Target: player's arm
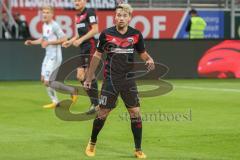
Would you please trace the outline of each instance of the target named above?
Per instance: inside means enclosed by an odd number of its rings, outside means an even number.
[[[145,46],[144,40],[142,35],[143,34],[139,33],[139,37],[138,41],[135,45],[135,48],[138,53],[139,53],[140,57],[145,63],[145,64],[147,67],[148,71],[154,70],[155,69],[155,65],[153,60],[151,56],[147,53]]]
[[[91,27],[92,27],[90,31],[79,39],[81,39],[83,41],[87,40],[93,37],[97,34],[98,34],[98,30],[99,32],[98,28],[98,24],[92,24]]]
[[[36,40],[26,40],[24,44],[28,46],[31,45],[38,45],[42,43],[42,38],[40,38]]]
[[[94,75],[97,68],[102,57],[102,53],[103,54],[105,49],[104,48],[106,41],[105,33],[104,32],[100,34],[98,43],[96,52],[94,54],[92,59],[90,63],[90,66],[86,75],[86,81],[84,83],[84,87],[86,88],[90,88],[91,86],[92,79],[94,78]]]
[[[77,35],[71,38],[71,39],[66,41],[62,43],[62,47],[66,48],[70,47],[73,43],[73,42],[77,40],[79,36]]]
[[[74,42],[73,45],[77,47],[78,46],[85,41],[93,37],[97,34],[98,34],[98,27],[96,15],[94,10],[90,9],[87,14],[88,14],[88,22],[89,22],[91,26],[91,30],[87,31],[89,32],[84,35],[80,37],[79,38],[79,39]]]
[[[156,69],[155,68],[154,60],[152,58],[146,51],[142,53],[140,53],[140,57],[145,63],[145,65],[147,65],[148,72],[149,71]]]
[[[91,87],[91,83],[94,77],[95,73],[96,70],[99,65],[99,63],[102,57],[102,53],[98,51],[97,50],[94,54],[92,59],[90,63],[90,66],[86,75],[86,79],[84,83],[84,87],[86,88],[90,88]]]
[[[98,24],[94,24],[92,25],[91,26],[91,30],[86,34],[79,38],[73,42],[73,45],[77,47],[82,43],[87,40],[95,36],[98,32]]]
[[[67,36],[63,36],[65,37],[62,37],[57,40],[53,41],[49,41],[48,44],[51,45],[58,45],[64,43],[66,40],[67,42]]]
[[[63,43],[62,46],[62,47],[66,48],[70,47],[73,43],[75,41],[79,38],[79,36],[77,26],[75,26],[75,30],[76,28],[75,32],[75,36],[74,36],[68,40]]]
[[[43,40],[41,44],[42,48],[45,48],[49,45],[60,45],[64,42],[67,41],[67,36],[64,36],[58,39],[53,41],[49,41]]]

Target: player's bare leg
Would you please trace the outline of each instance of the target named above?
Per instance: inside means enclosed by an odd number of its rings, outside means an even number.
[[[56,91],[50,87],[49,86],[49,81],[45,81],[44,78],[45,77],[40,78],[42,79],[45,86],[46,86],[47,92],[52,101],[52,103],[48,104],[43,106],[43,108],[50,109],[51,108],[55,108],[57,105],[59,101],[57,97]]]
[[[128,110],[131,120],[131,127],[134,139],[135,145],[135,150],[134,154],[136,158],[138,158],[142,159],[146,158],[146,156],[142,151],[141,147],[142,135],[142,122],[140,110],[140,107],[129,107]]]
[[[49,83],[49,87],[50,87],[55,90],[60,90],[70,94],[73,104],[77,102],[78,94],[78,89],[76,88],[65,85],[61,82],[55,81]]]
[[[41,81],[44,85],[44,76],[41,76]]]
[[[91,137],[85,151],[85,154],[90,157],[96,156],[95,155],[96,151],[96,147],[97,137],[102,128],[103,128],[105,121],[111,110],[112,109],[109,109],[99,108],[97,117],[96,118],[93,122],[92,132]]]
[[[77,79],[80,81],[84,81],[85,77],[85,68],[80,67],[78,68],[77,69]]]
[[[91,102],[91,106],[89,107],[89,111],[93,111],[98,110],[99,106],[98,93],[98,88],[97,81],[94,76],[94,79],[92,80],[92,84],[90,89],[85,89],[85,90],[89,97]],[[85,80],[85,77],[88,70],[88,68],[79,67],[77,70],[77,79],[81,82],[82,86]]]

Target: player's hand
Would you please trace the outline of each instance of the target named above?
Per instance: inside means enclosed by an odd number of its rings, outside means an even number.
[[[76,48],[77,47],[81,44],[82,44],[83,41],[80,39],[76,40],[73,42],[73,44]]]
[[[43,40],[41,44],[42,48],[46,48],[49,44],[48,41]]]
[[[32,41],[30,40],[26,40],[24,44],[27,46],[32,45]]]
[[[67,48],[71,46],[73,44],[69,41],[65,41],[62,45],[62,47]]]
[[[84,86],[83,84],[84,88],[89,89],[91,88],[91,85],[92,81],[86,80],[84,82]]]
[[[146,61],[145,65],[147,66],[147,70],[150,71],[155,69],[155,65],[153,60],[154,59],[150,58]]]

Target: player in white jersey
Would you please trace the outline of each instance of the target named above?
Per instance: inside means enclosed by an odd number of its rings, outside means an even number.
[[[48,6],[46,6],[42,8],[42,13],[43,23],[44,23],[42,27],[42,37],[36,40],[29,40],[25,41],[25,45],[41,45],[46,50],[45,57],[42,64],[41,75],[41,81],[43,82],[47,89],[48,94],[52,101],[52,103],[47,105],[42,106],[45,108],[55,108],[59,102],[57,97],[56,92],[53,88],[49,87],[49,82],[53,72],[60,66],[62,61],[62,57],[61,44],[67,40],[66,36],[60,27],[53,19],[53,8]]]

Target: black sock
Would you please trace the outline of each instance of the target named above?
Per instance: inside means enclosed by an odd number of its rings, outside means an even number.
[[[97,81],[95,78],[93,81],[92,79],[91,88],[92,89],[85,90],[87,93],[90,99],[92,105],[93,104],[95,106],[97,106],[99,104],[98,93],[98,86]],[[83,82],[85,81],[81,81],[81,84],[85,83]]]
[[[137,117],[135,118],[131,118],[131,127],[134,138],[135,146],[136,150],[141,150],[142,133],[142,122],[141,117]]]
[[[101,119],[97,118],[93,121],[93,125],[91,137],[91,141],[92,143],[96,143],[97,139],[97,137],[99,133],[103,127],[106,119]]]

